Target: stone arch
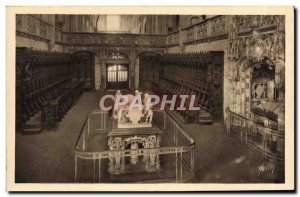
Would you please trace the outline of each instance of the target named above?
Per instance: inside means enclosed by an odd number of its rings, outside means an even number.
[[[90,53],[96,55],[98,55],[96,53],[91,51],[85,50],[77,50],[75,51],[70,51],[71,55],[75,55],[74,54],[83,52],[84,53]]]
[[[82,52],[86,52],[91,53],[98,57],[98,58],[102,58],[100,56],[100,54],[98,49],[92,49],[84,47],[80,47],[78,48],[72,48],[68,49],[68,51],[71,55],[75,53]]]
[[[140,33],[145,34],[146,34],[146,27],[147,17],[144,17],[143,19],[142,28],[142,32]]]
[[[138,51],[136,56],[138,57],[139,56],[146,53],[150,53],[160,55],[162,58],[163,54],[163,51],[157,51],[159,50],[155,51],[150,51],[144,50],[146,51]]]
[[[105,60],[107,60],[111,54],[112,55],[114,53],[119,53],[119,54],[124,56],[124,58],[129,59],[130,55],[129,52],[125,51],[111,50],[107,51],[105,53]]]

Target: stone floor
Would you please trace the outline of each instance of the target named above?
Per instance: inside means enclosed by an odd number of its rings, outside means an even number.
[[[97,107],[99,92],[85,92],[71,109],[62,121],[59,127],[56,131],[44,131],[37,135],[23,135],[19,133],[16,136],[16,178],[16,182],[44,182],[53,183],[70,182],[74,181],[74,153],[76,141],[84,123],[87,114]]]
[[[16,136],[16,170],[15,172],[16,182],[47,183],[61,183],[74,182],[74,148],[78,137],[88,113],[97,108],[99,92],[85,92],[80,98],[76,105],[72,108],[61,123],[57,131],[44,131],[37,135],[23,135],[18,133]],[[192,124],[186,125],[182,124],[182,126],[195,140],[195,172],[196,182],[211,183],[244,183],[281,182],[275,175],[268,172],[258,176],[258,166],[263,163],[263,158],[257,153],[247,148],[223,132],[223,124],[221,122],[210,125],[202,125]]]

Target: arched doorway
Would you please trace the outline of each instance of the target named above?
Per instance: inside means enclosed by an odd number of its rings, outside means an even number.
[[[94,53],[86,51],[80,51],[76,52],[71,55],[74,67],[74,72],[73,74],[75,78],[79,81],[83,81],[84,83],[85,89],[90,90],[94,90],[95,88],[95,64],[96,56]]]
[[[114,53],[109,54],[106,61],[106,84],[107,89],[128,89],[129,87],[129,61],[127,55],[122,53],[116,52],[112,52]]]

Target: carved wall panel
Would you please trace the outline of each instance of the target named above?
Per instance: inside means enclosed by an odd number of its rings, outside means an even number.
[[[30,33],[35,35],[36,34],[37,24],[37,20],[31,16],[28,16],[27,21],[27,31]]]
[[[197,38],[203,38],[207,36],[207,27],[206,23],[202,24],[197,27]]]
[[[282,22],[282,16],[270,15],[249,15],[245,16],[236,16],[235,21],[236,19],[237,31],[238,32],[243,32],[251,30],[254,26],[256,27],[263,28],[273,26],[275,25],[276,26],[280,23]]]
[[[211,35],[216,36],[214,35],[219,35],[227,33],[225,31],[225,16],[221,16],[219,17],[213,18],[211,21]]]
[[[179,32],[174,32],[170,34],[168,34],[167,39],[167,43],[169,46],[172,45],[178,45],[179,43]]]
[[[20,31],[23,29],[23,15],[21,15],[17,14],[16,17],[16,29]]]
[[[47,25],[44,23],[40,22],[40,34],[41,36],[46,38],[48,35],[48,30],[47,32],[48,28]]]
[[[226,31],[226,20],[225,22],[226,17],[224,16],[217,16],[212,18],[193,25],[184,29],[183,29],[185,36],[186,37],[182,39],[184,43],[188,43],[194,41],[200,41],[209,40],[214,39],[212,40],[221,39],[225,39],[224,36],[226,37],[227,32]]]
[[[234,16],[229,26],[228,60],[229,58],[231,65],[230,72],[230,76],[226,76],[231,84],[231,100],[230,109],[235,112],[245,116],[249,118],[251,116],[250,109],[261,103],[259,102],[252,103],[254,100],[267,99],[270,106],[274,104],[274,109],[278,108],[282,108],[284,101],[284,88],[280,88],[284,82],[284,76],[279,73],[284,72],[285,62],[285,39],[284,28],[285,20],[283,16],[272,16],[268,15],[262,16],[256,15],[258,16]],[[270,72],[274,74],[271,80],[261,80],[257,81],[255,76],[257,75],[256,69],[262,67],[270,67]],[[284,113],[278,111],[278,116],[284,116]],[[270,110],[268,106],[265,110]]]

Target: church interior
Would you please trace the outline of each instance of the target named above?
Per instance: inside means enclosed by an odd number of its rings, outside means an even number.
[[[201,183],[285,183],[284,163],[285,127],[285,17],[278,15],[86,15],[16,14],[16,103],[15,174],[15,183]],[[175,111],[169,104],[162,110],[155,105],[146,111],[129,109],[103,110],[99,107],[99,101],[107,95],[116,95],[137,96],[146,102],[150,95],[157,95],[160,99],[165,95],[170,100],[175,95]],[[195,105],[199,110],[176,110],[182,100],[181,95],[187,95],[187,99],[182,102],[184,106]],[[106,105],[115,105],[115,99],[108,99]]]

